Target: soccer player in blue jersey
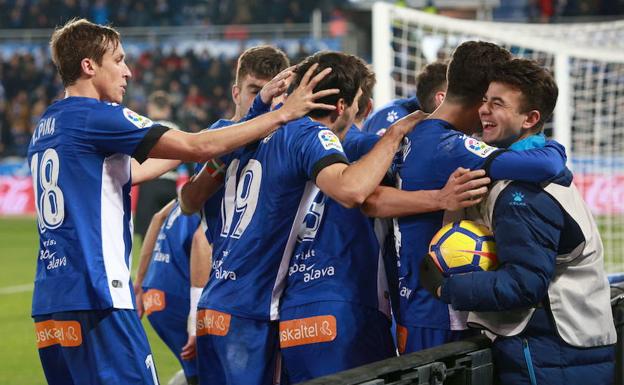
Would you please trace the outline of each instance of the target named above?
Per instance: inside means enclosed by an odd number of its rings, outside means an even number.
[[[336,108],[313,102],[334,92],[329,89],[316,93],[312,90],[329,69],[312,79],[308,77],[290,96],[282,108],[237,126],[196,134],[190,134],[165,128],[119,104],[123,98],[131,73],[125,62],[125,56],[118,32],[111,28],[93,24],[84,19],[71,21],[54,32],[50,42],[53,58],[66,89],[66,98],[51,105],[38,122],[29,146],[28,157],[33,179],[40,240],[32,308],[40,357],[48,384],[97,384],[101,383],[144,384],[159,383],[147,339],[134,308],[134,299],[129,268],[131,241],[130,207],[131,157],[139,161],[152,157],[190,161],[204,161],[231,151],[268,134],[284,123],[317,108]],[[285,78],[279,84],[285,87]]]
[[[289,67],[289,60],[283,51],[271,46],[256,46],[248,49],[241,54],[237,62],[235,81],[232,87],[232,96],[235,106],[235,114],[229,119],[220,119],[212,125],[210,129],[226,127],[242,120],[247,120],[269,111],[279,90],[271,80]],[[180,199],[184,212],[193,213],[202,209],[202,222],[205,227],[207,239],[212,243],[218,226],[223,188],[216,192],[211,191],[205,184],[210,183],[211,175],[218,177],[224,175],[222,163],[217,158],[203,165],[198,165],[196,175],[192,177],[190,183],[185,184],[180,194]],[[204,167],[205,171],[201,172]]]
[[[320,100],[337,108],[328,114],[320,110],[310,112],[306,117],[287,124],[275,133],[222,159],[227,166],[220,233],[214,244],[213,271],[200,300],[197,321],[197,342],[201,383],[268,384],[274,381],[278,334],[279,302],[299,229],[309,206],[320,189],[342,205],[353,207],[363,202],[385,175],[400,141],[421,115],[413,114],[392,126],[367,155],[349,167],[338,136],[344,137],[357,112],[362,75],[366,70],[365,64],[357,57],[333,52],[322,52],[308,58],[297,67],[293,87],[300,81],[306,83],[309,75],[303,75],[317,64],[319,69],[331,67],[333,71],[318,85],[318,89],[339,88],[340,94]]]
[[[444,93],[446,89],[446,63],[436,62],[426,65],[417,77],[417,91],[415,97],[394,100],[381,108],[368,117],[361,128],[364,132],[375,133],[379,135],[384,133],[387,127],[397,120],[416,110],[420,110],[429,113],[433,112],[442,101],[444,97]]]
[[[134,285],[137,311],[140,317],[145,313],[155,331],[179,360],[189,385],[198,384],[197,365],[194,357],[186,360],[182,359],[182,351],[188,340],[187,329],[187,320],[190,308],[190,278],[189,267],[192,252],[210,256],[210,247],[200,226],[200,216],[196,214],[191,216],[182,215],[179,205],[176,201],[172,201],[154,215],[147,230],[141,249],[141,258]]]
[[[515,179],[531,181],[543,181],[555,175],[565,167],[565,151],[556,143],[548,143],[545,147],[525,152],[504,152],[470,137],[480,126],[478,111],[489,82],[489,76],[498,64],[507,62],[511,57],[508,51],[491,43],[479,42],[467,42],[456,48],[448,69],[448,86],[445,98],[441,105],[406,138],[398,171],[398,186],[404,190],[434,189],[443,186],[450,174],[459,166],[471,169],[485,168],[492,179]],[[429,242],[444,220],[444,211],[438,211],[427,214],[414,215],[414,209],[395,197],[393,188],[376,191],[377,215],[384,216],[403,216],[398,219],[395,234],[400,263],[399,274],[399,288],[400,300],[398,316],[399,330],[398,336],[400,352],[407,353],[442,344],[465,336],[465,315],[454,311],[446,304],[437,300],[421,287],[418,273],[422,256],[427,253]]]
[[[269,111],[271,104],[275,103],[280,90],[277,83],[271,79],[279,79],[279,74],[288,68],[289,60],[283,51],[271,46],[257,46],[246,50],[238,57],[235,81],[232,87],[232,96],[235,106],[234,116],[230,119],[220,119],[212,125],[210,129],[222,128],[243,120],[247,120]],[[220,160],[215,159],[203,164],[199,164],[196,169],[196,173],[189,182],[184,185],[180,193],[180,203],[185,213],[194,213],[201,210],[202,224],[208,242],[212,244],[220,231],[219,224],[223,187],[214,192],[209,187],[213,177],[222,183],[224,174],[224,166]],[[191,267],[192,275],[196,275],[201,285],[192,285],[190,294],[192,301],[190,326],[193,330],[186,347],[190,349],[195,349],[195,341],[194,337],[197,303],[207,280],[210,269],[205,269],[203,265],[210,262],[205,255],[197,254],[197,258],[201,259]]]
[[[390,297],[398,302],[398,293],[393,297],[391,283],[398,284],[392,270],[396,270],[396,258],[393,245],[387,245],[392,227],[388,220],[368,218],[357,208],[346,208],[319,191],[308,211],[298,235],[290,264],[280,312],[280,337],[284,371],[289,382],[296,383],[394,356],[396,351],[390,331]],[[362,82],[362,92],[354,125],[347,132],[341,143],[350,162],[356,162],[375,145],[380,137],[374,134],[362,132],[355,126],[364,120],[370,111],[372,89],[375,82],[374,74],[367,71]],[[464,191],[456,185],[457,180],[452,180],[443,190],[405,192],[422,212],[456,208],[461,197],[455,191]],[[307,326],[321,325],[320,331],[331,330],[332,334],[324,339],[297,338],[297,331],[303,325]],[[431,199],[434,203],[420,204],[419,200]],[[326,321],[330,328],[322,327]]]

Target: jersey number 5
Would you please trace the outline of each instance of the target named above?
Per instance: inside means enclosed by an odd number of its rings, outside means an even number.
[[[230,165],[226,173],[226,180],[224,196],[222,203],[222,218],[223,224],[221,234],[224,237],[230,236],[237,239],[241,237],[251,221],[256,208],[259,194],[262,177],[262,166],[260,162],[251,158],[242,171],[237,181],[236,174],[239,164],[239,160],[235,159]]]
[[[39,223],[41,230],[58,228],[63,222],[65,213],[64,210],[64,197],[58,183],[60,164],[58,153],[53,149],[47,149],[43,154],[39,163],[39,152],[33,155],[31,161],[31,172],[33,180],[34,195],[35,205]],[[41,193],[39,196],[39,185],[41,188]]]

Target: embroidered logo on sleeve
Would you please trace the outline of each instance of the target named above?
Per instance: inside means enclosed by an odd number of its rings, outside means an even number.
[[[498,148],[490,146],[483,142],[476,139],[467,136],[464,140],[464,144],[467,150],[473,153],[482,158],[486,158],[493,152]]]
[[[390,110],[392,111],[388,112],[386,120],[390,123],[392,123],[398,120],[398,113],[394,110]]]
[[[137,127],[140,128],[144,128],[154,125],[153,121],[148,118],[138,114],[135,112],[127,108],[123,108],[123,114],[125,118]]]
[[[318,137],[325,150],[334,149],[343,152],[343,149],[339,139],[332,131],[325,129],[318,132]]]

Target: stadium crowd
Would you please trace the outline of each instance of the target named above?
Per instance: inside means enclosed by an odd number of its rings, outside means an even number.
[[[143,51],[138,58],[131,58],[133,75],[133,80],[126,96],[127,106],[136,111],[145,111],[148,97],[153,91],[164,90],[169,94],[172,104],[172,120],[185,130],[195,132],[205,128],[218,119],[232,115],[233,105],[230,95],[230,90],[236,65],[236,58],[214,57],[206,51],[199,53],[191,51],[184,53],[173,52],[166,54],[157,49]],[[37,55],[17,52],[6,58],[0,57],[0,157],[13,156],[24,157],[35,125],[42,113],[52,100],[62,97],[63,86],[48,55],[42,52]],[[302,47],[297,57],[292,58],[294,62],[308,55]]]
[[[304,2],[293,0],[249,0],[227,1],[211,0],[203,1],[183,0],[179,1],[163,0],[152,2],[140,0],[136,1],[124,0],[98,0],[93,2],[74,0],[45,0],[35,1],[13,0],[1,0],[0,7],[4,11],[0,13],[0,28],[50,28],[61,24],[74,17],[86,17],[95,22],[104,24],[111,23],[118,27],[201,25],[251,24],[268,23],[304,23],[309,21],[312,10],[317,8],[327,13],[347,2],[346,0],[328,0],[309,2]]]

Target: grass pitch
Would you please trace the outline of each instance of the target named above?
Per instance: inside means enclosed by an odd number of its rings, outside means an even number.
[[[2,344],[0,351],[0,385],[44,385],[46,382],[37,353],[33,322],[30,316],[32,291],[32,283],[34,278],[38,245],[38,239],[35,220],[31,218],[0,218],[0,285],[0,340]],[[154,332],[145,316],[143,322],[153,353],[161,384],[165,385],[175,372],[181,369],[177,360]],[[133,249],[135,253],[134,264],[138,263],[139,244],[135,244]]]

